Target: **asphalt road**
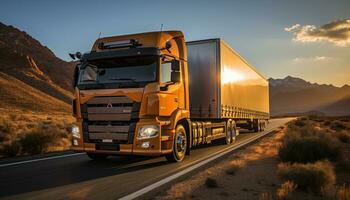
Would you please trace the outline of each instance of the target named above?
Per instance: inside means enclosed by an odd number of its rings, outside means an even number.
[[[191,151],[191,155],[185,158],[182,163],[168,163],[164,157],[151,158],[139,157],[111,157],[107,161],[99,162],[90,160],[85,154],[79,154],[72,156],[19,164],[6,166],[0,166],[0,198],[3,199],[104,199],[117,199],[149,185],[197,163],[205,157],[229,146],[225,145],[212,144]],[[272,119],[269,124],[265,132],[269,132],[291,120],[289,117],[284,119]],[[231,146],[237,145],[244,141],[261,133],[244,133],[238,136],[237,142]]]

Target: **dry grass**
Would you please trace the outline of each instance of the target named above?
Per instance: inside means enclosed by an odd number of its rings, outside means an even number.
[[[259,199],[260,200],[272,200],[273,199],[270,193],[266,192],[264,192],[260,194]]]
[[[209,188],[218,188],[219,187],[217,182],[216,179],[212,178],[207,178],[205,182],[205,185]]]
[[[227,174],[231,175],[235,175],[239,169],[240,169],[245,166],[245,162],[244,161],[239,159],[240,160],[235,160],[231,161],[227,170],[226,171]]]
[[[276,199],[279,200],[284,200],[291,199],[291,195],[293,191],[297,188],[297,185],[292,181],[288,181],[290,180],[286,181],[277,189],[276,194]]]
[[[350,188],[348,187],[344,184],[338,188],[336,194],[336,199],[339,200],[350,200]]]
[[[331,186],[335,184],[335,175],[332,164],[328,161],[319,161],[315,163],[309,163],[305,164],[297,163],[292,164],[286,163],[280,163],[278,166],[278,173],[283,180],[292,181],[296,184],[298,188],[307,191],[311,191],[315,193],[320,193],[324,190],[328,189]]]
[[[335,133],[337,137],[339,140],[340,141],[344,143],[350,143],[350,131],[345,131],[343,130]]]
[[[335,161],[339,158],[341,151],[341,144],[337,138],[330,132],[318,125],[313,123],[309,120],[301,120],[299,119],[289,125],[287,129],[286,134],[283,139],[282,145],[279,150],[279,158],[284,162],[295,162],[302,163],[315,162],[319,160],[327,159]]]
[[[19,155],[29,155],[47,152],[65,150],[70,149],[70,129],[75,120],[72,116],[65,114],[59,114],[55,113],[49,114],[26,112],[14,112],[9,114],[3,113],[0,116],[0,157],[9,157]]]

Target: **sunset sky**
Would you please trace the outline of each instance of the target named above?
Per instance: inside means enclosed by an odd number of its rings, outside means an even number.
[[[312,82],[339,85],[350,84],[350,0],[281,1],[266,1],[262,0],[250,1],[237,1],[229,0],[207,1],[203,0],[193,1],[178,1],[126,0],[104,1],[100,4],[96,1],[47,1],[43,0],[23,1],[13,0],[8,2],[2,1],[0,8],[0,21],[8,25],[12,25],[26,32],[49,48],[59,57],[65,60],[69,60],[68,53],[78,51],[89,51],[93,42],[101,32],[102,37],[107,36],[140,32],[157,31],[164,24],[163,30],[177,29],[183,31],[187,40],[194,40],[218,37],[222,38],[267,77],[282,78],[288,75],[299,77]]]

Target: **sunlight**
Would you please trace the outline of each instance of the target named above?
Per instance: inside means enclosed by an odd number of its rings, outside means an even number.
[[[230,69],[230,67],[226,65],[224,65],[224,66],[221,73],[222,74],[222,78],[221,80],[222,84],[234,83],[237,82],[241,81],[245,79],[244,75],[240,72],[236,70]]]

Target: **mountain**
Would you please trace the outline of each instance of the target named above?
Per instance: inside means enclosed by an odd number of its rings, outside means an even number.
[[[24,111],[22,110],[37,112],[46,112],[44,113],[53,112],[66,113],[71,112],[70,105],[39,90],[11,76],[0,72],[0,112],[3,112],[2,109],[6,109],[11,112],[15,112],[19,110]]]
[[[300,113],[317,112],[323,113],[327,115],[346,115],[350,114],[350,109],[347,109],[346,104],[346,100],[350,95],[350,86],[346,85],[342,87],[336,87],[332,85],[320,84],[315,83],[311,83],[299,78],[288,76],[283,79],[275,79],[271,78],[269,79],[270,89],[270,109],[271,115],[279,115]]]
[[[328,113],[330,115],[349,115],[350,111],[350,96],[348,96],[344,98],[332,103],[321,108],[319,110],[324,113]]]
[[[10,103],[10,99],[18,98],[16,102],[22,100],[24,104],[29,103],[33,103],[33,108],[39,106],[43,99],[37,98],[42,95],[48,95],[46,107],[50,107],[50,102],[57,105],[56,99],[67,105],[71,102],[72,96],[72,81],[74,66],[74,62],[67,62],[57,58],[51,50],[33,38],[25,32],[19,30],[12,26],[8,26],[0,22],[0,85],[1,89],[0,94],[2,98],[0,100],[0,105],[5,104],[5,102]],[[19,98],[18,95],[20,90],[22,93],[22,97],[26,94],[29,95],[24,98]],[[23,86],[22,88],[16,88],[15,84]],[[27,91],[31,91],[32,95],[27,94]],[[23,88],[28,90],[23,92]]]

